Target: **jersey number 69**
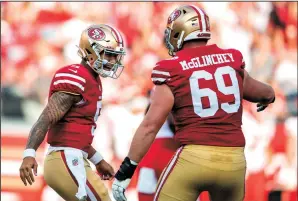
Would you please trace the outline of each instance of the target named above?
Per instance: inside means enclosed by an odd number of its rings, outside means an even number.
[[[226,103],[222,103],[220,106],[225,112],[229,113],[233,113],[237,112],[240,106],[240,93],[239,86],[235,71],[232,67],[228,66],[224,66],[217,69],[214,74],[214,78],[212,74],[204,70],[194,71],[189,79],[192,99],[193,104],[194,108],[194,112],[201,117],[209,117],[215,115],[219,108],[218,98],[216,92],[208,88],[200,88],[199,83],[199,79],[211,80],[215,78],[216,84],[219,91],[226,95],[230,95],[233,94],[235,98],[235,102],[232,104]],[[203,97],[208,97],[210,105],[210,108],[203,108],[201,98]],[[232,85],[230,86],[226,86],[224,80],[223,75],[227,74],[231,77]]]

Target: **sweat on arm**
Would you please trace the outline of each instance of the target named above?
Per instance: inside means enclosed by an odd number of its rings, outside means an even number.
[[[26,147],[26,149],[32,149],[37,150],[37,149],[40,145],[44,139],[49,128],[60,120],[67,112],[71,107],[74,104],[80,101],[81,100],[81,96],[77,95],[75,95],[63,92],[56,92],[54,93],[53,93],[48,102],[48,103],[43,111],[39,117],[39,118],[32,128],[30,132]]]

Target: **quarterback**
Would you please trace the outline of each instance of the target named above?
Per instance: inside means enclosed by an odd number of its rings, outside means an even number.
[[[153,201],[195,201],[202,191],[208,191],[212,201],[242,201],[244,197],[244,191],[246,164],[244,153],[245,139],[241,129],[242,121],[242,103],[243,99],[257,104],[257,111],[262,111],[275,100],[275,94],[272,87],[258,81],[249,76],[245,68],[245,63],[241,52],[235,49],[222,49],[215,44],[211,45],[207,44],[211,36],[209,18],[207,14],[201,9],[191,5],[185,5],[174,10],[168,19],[164,37],[166,46],[172,58],[158,62],[152,72],[151,78],[156,87],[152,99],[150,109],[134,135],[128,155],[124,160],[116,174],[112,187],[114,198],[118,201],[127,200],[124,193],[137,166],[148,150],[160,128],[171,111],[174,118],[175,126],[175,138],[181,145],[164,170],[159,180]]]
[[[110,201],[107,190],[101,179],[111,179],[114,175],[114,170],[92,146],[94,130],[96,129],[96,122],[100,114],[102,97],[102,86],[100,77],[107,77],[118,78],[123,70],[122,59],[125,54],[122,37],[118,31],[112,27],[104,24],[90,26],[82,32],[79,47],[78,53],[82,59],[81,63],[69,65],[58,69],[53,78],[50,86],[48,102],[45,108],[31,130],[23,156],[23,160],[20,170],[20,175],[21,179],[25,185],[34,183],[34,179],[33,172],[37,176],[37,163],[35,159],[35,153],[47,134],[47,141],[50,146],[47,153],[44,164],[44,177],[47,184],[52,188],[64,199],[68,201]],[[95,165],[100,176],[91,169],[88,159]]]

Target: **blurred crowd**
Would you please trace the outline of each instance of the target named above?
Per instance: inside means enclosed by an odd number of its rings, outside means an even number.
[[[169,57],[163,43],[163,36],[167,18],[174,9],[185,2],[50,2],[1,2],[1,118],[10,120],[19,119],[31,124],[35,121],[46,103],[48,91],[52,76],[57,69],[65,65],[80,62],[77,50],[81,33],[89,24],[105,23],[116,27],[123,35],[127,52],[124,60],[125,68],[119,79],[103,79],[103,99],[104,103],[95,141],[101,149],[105,150],[106,155],[117,164],[126,154],[133,133],[142,119],[145,108],[148,102],[147,94],[153,85],[150,78],[151,71],[157,61]],[[297,187],[297,2],[194,2],[193,4],[204,9],[209,16],[211,25],[212,37],[208,44],[216,43],[221,48],[234,48],[242,51],[246,64],[246,70],[255,78],[273,86],[277,95],[275,103],[265,112],[257,114],[255,105],[244,102],[243,128],[247,142],[246,153],[248,171],[247,176],[247,201],[265,201],[266,193],[280,190],[290,192],[284,200],[288,201]],[[126,124],[128,120],[132,125]]]

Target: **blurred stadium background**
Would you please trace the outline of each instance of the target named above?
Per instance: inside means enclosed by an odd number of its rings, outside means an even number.
[[[94,145],[116,169],[126,154],[133,134],[142,119],[145,108],[148,102],[147,95],[152,86],[150,76],[151,70],[157,61],[169,57],[163,45],[163,35],[167,18],[173,9],[183,3],[175,2],[39,2],[1,2],[1,153],[1,201],[61,201],[53,191],[47,187],[42,178],[42,162],[47,144],[43,144],[38,151],[39,173],[33,186],[25,187],[18,176],[22,155],[30,128],[37,119],[46,103],[50,81],[54,72],[63,65],[80,62],[76,48],[82,30],[88,25],[94,23],[107,23],[116,27],[123,33],[126,43],[127,53],[124,72],[118,80],[103,79],[104,95],[104,102],[95,139]],[[208,13],[211,22],[212,36],[210,44],[215,43],[224,48],[237,48],[243,53],[247,65],[247,69],[253,77],[271,84],[274,88],[277,96],[274,105],[262,113],[256,113],[255,105],[244,102],[243,128],[247,142],[246,149],[247,166],[246,201],[267,201],[270,196],[272,201],[275,195],[282,191],[282,201],[297,201],[297,2],[194,2],[195,5],[200,6]],[[130,201],[136,200],[135,182],[133,182],[127,193]],[[200,200],[206,200],[204,194]]]

